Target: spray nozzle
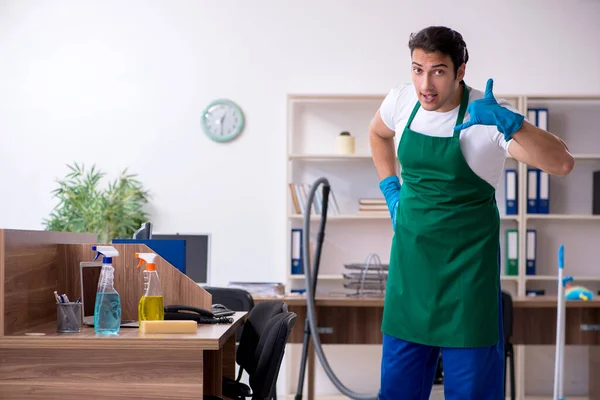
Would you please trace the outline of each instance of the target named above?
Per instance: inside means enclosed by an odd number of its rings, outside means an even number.
[[[96,257],[95,255],[94,261],[98,259],[101,253],[103,256],[103,263],[112,263],[112,257],[116,257],[120,255],[117,249],[112,246],[92,246],[92,250],[97,252]]]
[[[155,262],[156,254],[154,253],[136,253],[135,257],[140,259],[138,265],[137,264],[138,269],[145,261],[146,265],[146,270],[155,270],[156,266],[155,267]]]

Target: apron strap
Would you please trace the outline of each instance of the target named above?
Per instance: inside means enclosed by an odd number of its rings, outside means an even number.
[[[410,126],[420,106],[420,102],[418,101],[417,101],[407,122],[406,127],[410,129]]]
[[[465,82],[461,80],[461,84],[463,87],[463,91],[459,111],[456,122],[456,125],[462,124],[466,110],[468,105],[469,97],[469,91],[467,86]],[[458,138],[460,135],[460,130],[454,130],[453,135],[454,138]]]

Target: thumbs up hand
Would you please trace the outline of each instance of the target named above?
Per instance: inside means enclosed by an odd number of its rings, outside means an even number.
[[[509,141],[513,134],[521,128],[525,117],[499,105],[493,94],[493,79],[489,78],[487,82],[484,98],[470,102],[467,108],[467,112],[469,115],[469,121],[455,126],[455,130],[461,130],[466,129],[474,125],[486,125],[495,126],[504,136],[505,141]]]

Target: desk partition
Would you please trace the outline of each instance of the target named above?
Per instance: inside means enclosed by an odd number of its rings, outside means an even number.
[[[93,260],[95,253],[91,246],[103,244],[96,243],[96,234],[21,230],[0,230],[0,335],[9,335],[30,330],[35,327],[56,321],[56,302],[53,294],[54,290],[66,295],[73,301],[82,296],[79,279],[80,262]],[[123,319],[137,319],[137,306],[143,290],[143,270],[137,268],[138,261],[135,257],[135,252],[153,252],[146,245],[136,244],[106,244],[116,248],[120,255],[112,260],[115,271],[115,287],[121,297]],[[155,265],[161,281],[165,304],[184,304],[209,309],[212,303],[212,296],[188,277],[180,272],[158,255]]]

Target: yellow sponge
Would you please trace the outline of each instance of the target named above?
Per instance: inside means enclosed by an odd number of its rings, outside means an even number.
[[[197,322],[192,320],[152,320],[148,321],[140,321],[140,333],[168,333],[197,334]]]

